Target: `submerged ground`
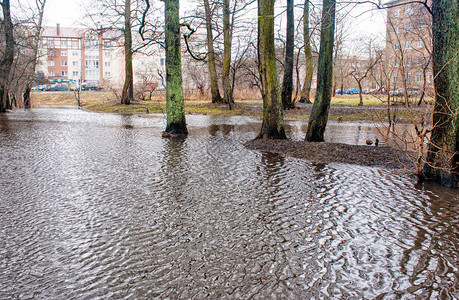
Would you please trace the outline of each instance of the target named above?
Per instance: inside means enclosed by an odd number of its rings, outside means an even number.
[[[302,142],[303,137],[284,141],[254,141],[246,143],[246,146],[252,149],[277,153],[307,160],[314,163],[323,163],[336,162],[354,164],[365,166],[378,166],[390,169],[398,169],[413,170],[413,164],[401,147],[374,146],[374,138],[371,146],[346,144],[338,140],[333,143],[308,143]],[[329,114],[329,120],[339,122],[372,122],[383,132],[387,123],[388,111],[397,123],[404,124],[411,123],[413,114],[416,119],[426,112],[426,106],[416,107],[408,111],[400,104],[396,106],[392,105],[388,107],[385,103],[387,95],[364,95],[364,106],[358,106],[358,95],[339,95],[333,98]],[[114,94],[110,92],[85,92],[80,94],[80,102],[83,108],[94,111],[144,116],[153,113],[165,113],[164,95],[158,92],[152,96],[152,100],[135,101],[130,106],[120,105]],[[261,118],[262,103],[261,99],[253,100],[237,100],[230,111],[226,104],[212,104],[207,100],[197,99],[195,94],[192,100],[185,100],[185,106],[186,114],[216,115],[231,116],[241,115]],[[76,105],[77,94],[73,92],[41,92],[32,94],[34,106],[53,105]],[[286,120],[296,120],[306,124],[313,104],[296,103],[296,107],[284,112]],[[380,137],[382,144],[384,139]]]

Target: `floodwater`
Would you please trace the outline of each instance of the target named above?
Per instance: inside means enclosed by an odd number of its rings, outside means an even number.
[[[301,160],[245,149],[242,143],[255,137],[260,125],[260,120],[246,117],[187,116],[190,135],[185,139],[161,139],[160,134],[165,127],[164,115],[126,116],[93,113],[75,109],[36,109],[28,111],[16,111],[0,116],[0,299],[200,299],[204,298],[219,299],[459,299],[459,196],[457,190],[448,190],[435,185],[416,185],[413,180],[383,169],[342,164],[314,165]],[[327,140],[360,144],[374,135],[372,127],[364,124],[330,124]],[[289,135],[302,139],[301,124],[293,122],[288,128]]]

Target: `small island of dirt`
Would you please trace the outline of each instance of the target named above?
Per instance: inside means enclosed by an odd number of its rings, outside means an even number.
[[[389,169],[401,169],[405,168],[412,169],[413,163],[408,159],[406,154],[402,151],[385,146],[374,146],[352,145],[336,143],[327,143],[323,142],[317,143],[313,143],[301,141],[281,140],[261,140],[246,141],[245,146],[250,149],[282,154],[306,160],[312,163],[330,163],[334,162],[338,163],[355,164],[365,166],[372,166],[381,167]]]

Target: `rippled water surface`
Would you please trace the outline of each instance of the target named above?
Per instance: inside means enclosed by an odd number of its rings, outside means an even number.
[[[339,164],[312,165],[304,161],[245,149],[242,143],[255,137],[260,125],[258,120],[242,117],[187,116],[190,135],[185,139],[161,139],[160,134],[165,127],[163,115],[141,117],[100,114],[71,109],[38,109],[27,112],[17,111],[0,116],[0,298],[75,299],[146,299],[157,298],[268,299],[357,299],[368,298],[391,299],[459,299],[459,197],[457,192],[432,185],[417,186],[409,179],[382,169]],[[372,128],[331,124],[327,139],[359,144],[373,134]],[[301,124],[292,123],[288,130],[293,138],[301,138]]]

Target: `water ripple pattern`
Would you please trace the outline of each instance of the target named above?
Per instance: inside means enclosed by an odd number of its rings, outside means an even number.
[[[151,115],[147,117],[98,114],[70,109],[38,109],[26,112],[17,111],[0,117],[0,299],[349,299],[459,299],[459,197],[456,192],[429,185],[417,186],[411,180],[382,169],[339,164],[317,165],[271,153],[261,153],[245,149],[242,143],[255,137],[260,124],[258,120],[242,117],[186,116],[191,135],[185,139],[161,139],[160,134],[164,127],[164,115]]]

